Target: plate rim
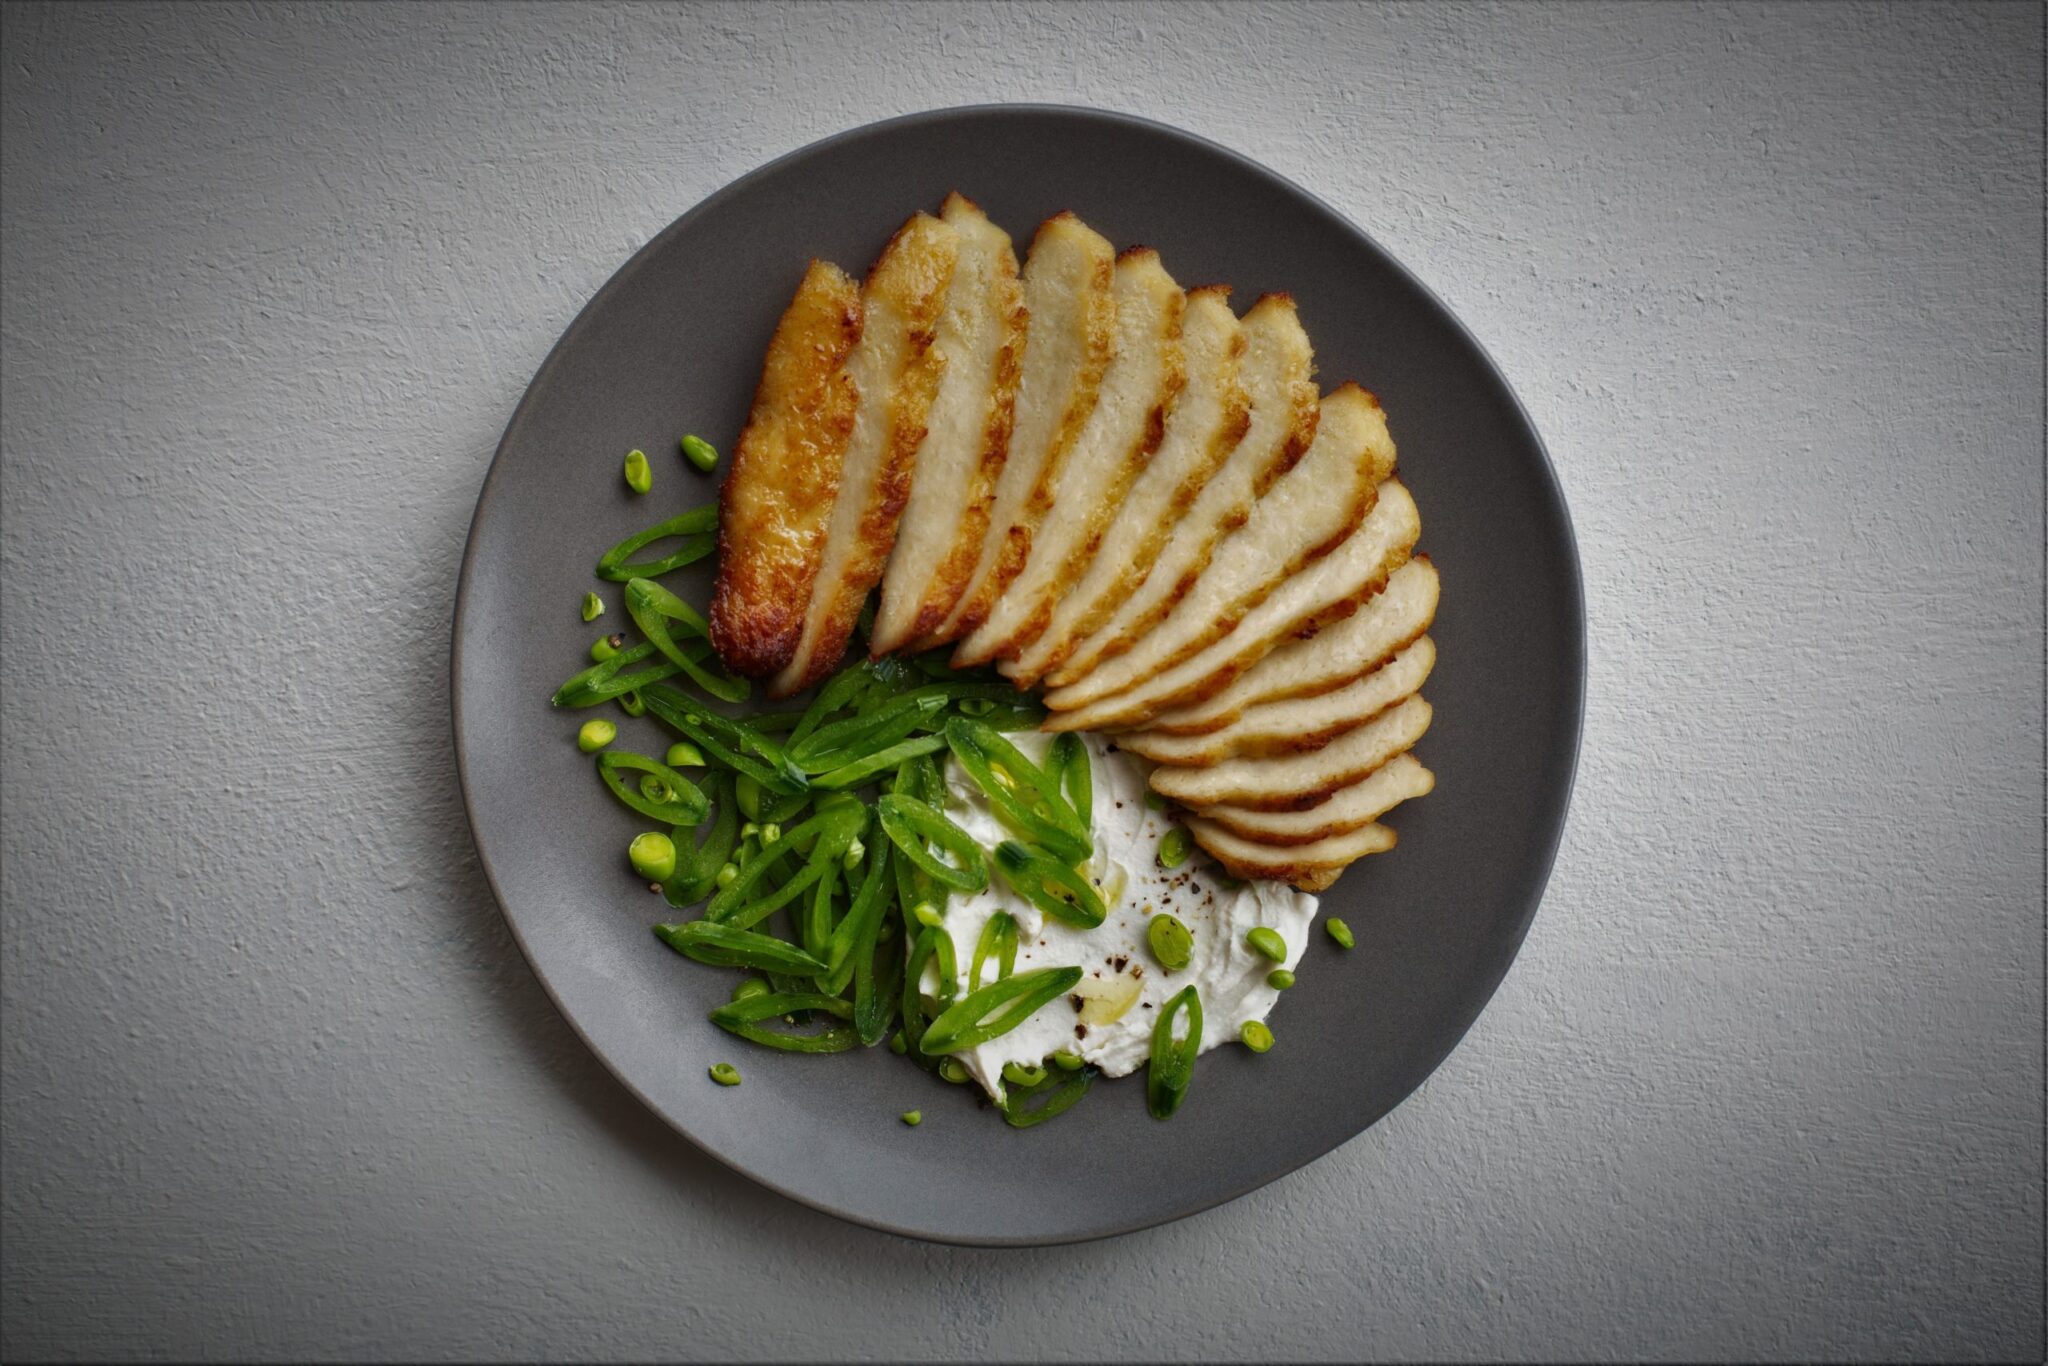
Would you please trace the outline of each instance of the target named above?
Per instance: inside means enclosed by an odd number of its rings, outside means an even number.
[[[458,785],[472,845],[500,914],[530,971],[556,1011],[582,1044],[639,1103],[698,1151],[779,1196],[857,1226],[929,1243],[978,1247],[1063,1246],[1106,1239],[1165,1225],[1220,1207],[1298,1171],[1361,1136],[1405,1103],[1456,1051],[1511,971],[1549,888],[1571,809],[1584,742],[1588,660],[1584,571],[1570,507],[1544,438],[1500,366],[1458,313],[1408,266],[1344,213],[1285,175],[1211,138],[1148,116],[1094,106],[1053,102],[992,102],[915,111],[848,127],[785,151],[719,187],[686,210],[629,256],[580,308],[534,371],[486,466],[464,541],[451,616],[448,683]],[[971,1237],[915,1228],[847,1210],[784,1185],[700,1140],[634,1082],[594,1039],[564,1002],[511,911],[477,822],[477,800],[472,790],[463,702],[463,625],[478,554],[479,532],[490,511],[498,468],[546,381],[598,311],[674,237],[752,185],[792,162],[886,130],[1003,114],[1047,115],[1122,125],[1195,145],[1294,196],[1364,246],[1430,303],[1470,349],[1533,442],[1543,499],[1560,526],[1568,573],[1562,578],[1569,618],[1567,661],[1573,675],[1570,703],[1571,744],[1565,760],[1557,818],[1537,854],[1540,876],[1536,892],[1514,925],[1510,945],[1478,1005],[1431,1065],[1379,1115],[1348,1137],[1249,1183],[1206,1194],[1169,1213],[1047,1236]]]

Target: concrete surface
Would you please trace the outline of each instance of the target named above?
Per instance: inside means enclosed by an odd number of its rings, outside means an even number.
[[[839,7],[5,7],[3,285],[4,1223],[0,1355],[45,1356],[2035,1357],[2042,1353],[2042,10],[2038,7],[958,7],[879,4]],[[527,379],[574,311],[629,252],[703,195],[771,156],[846,126],[919,108],[1004,98],[1094,103],[1163,117],[1259,157],[1344,209],[1443,294],[1499,359],[1551,444],[1579,525],[1591,608],[1592,673],[1581,785],[1549,899],[1503,992],[1447,1066],[1388,1121],[1317,1165],[1219,1212],[1098,1246],[1017,1254],[935,1249],[845,1227],[748,1186],[674,1137],[605,1075],[551,1010],[508,938],[470,852],[450,764],[444,653],[458,553],[487,456]]]

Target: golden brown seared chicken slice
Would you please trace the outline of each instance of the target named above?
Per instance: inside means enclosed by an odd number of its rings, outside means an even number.
[[[1150,248],[1133,248],[1118,258],[1112,284],[1117,313],[1116,340],[1097,404],[1051,478],[1051,501],[1034,531],[1024,566],[996,598],[989,618],[960,644],[953,661],[957,668],[1013,657],[1045,628],[1057,597],[1082,574],[1120,500],[1162,439],[1165,411],[1180,389],[1184,375],[1179,333],[1186,297]]]
[[[1189,658],[1226,633],[1291,577],[1345,540],[1373,509],[1379,484],[1393,469],[1395,454],[1382,411],[1370,394],[1348,383],[1322,400],[1320,423],[1312,449],[1253,505],[1246,523],[1218,544],[1207,567],[1168,615],[1125,652],[1102,663],[1079,681],[1047,694],[1047,705],[1061,711],[1084,707],[1133,688]]]
[[[1207,734],[1177,735],[1146,731],[1119,736],[1117,746],[1155,762],[1185,767],[1200,767],[1238,757],[1259,757],[1314,749],[1363,724],[1422,687],[1436,660],[1434,643],[1425,635],[1399,652],[1383,666],[1342,687],[1310,697],[1282,699],[1253,705],[1232,723]]]
[[[782,698],[812,685],[837,668],[866,596],[880,579],[897,535],[898,521],[908,497],[915,458],[945,360],[932,343],[960,248],[957,231],[941,220],[919,212],[900,229],[871,268],[862,293],[863,329],[846,365],[859,397],[820,567],[811,592],[802,638],[793,658],[771,680],[769,695]]]
[[[1028,319],[1020,369],[1012,434],[977,558],[962,596],[937,629],[920,646],[937,645],[975,632],[986,620],[997,598],[1022,568],[1029,551],[1032,534],[1050,504],[1050,484],[1074,439],[1094,410],[1111,353],[1115,327],[1115,304],[1111,289],[1116,255],[1110,243],[1065,211],[1043,222],[1035,233],[1023,271],[1022,288]]]
[[[853,425],[857,394],[845,364],[861,334],[862,316],[858,285],[836,266],[814,259],[771,338],[751,410],[720,493],[719,564],[709,617],[711,640],[725,666],[739,673],[760,678],[785,667],[797,650],[839,486],[845,446]]]
[[[982,543],[996,479],[1004,463],[1014,417],[1019,353],[1024,339],[1025,313],[1011,239],[968,200],[955,192],[947,198],[940,217],[957,234],[960,250],[932,346],[944,368],[929,409],[926,434],[915,455],[911,487],[884,575],[870,649],[877,656],[906,647],[937,628],[960,598]]]
[[[1246,345],[1238,374],[1252,404],[1248,429],[1176,524],[1141,582],[1118,603],[1102,623],[1072,645],[1063,664],[1048,676],[1053,687],[1068,686],[1087,676],[1102,660],[1126,651],[1161,621],[1204,571],[1219,540],[1244,522],[1255,500],[1309,449],[1319,424],[1312,347],[1299,322],[1293,301],[1282,293],[1262,297],[1240,322]]]
[[[1440,588],[1437,572],[1427,556],[1418,555],[1391,573],[1383,589],[1351,615],[1307,638],[1287,641],[1209,699],[1165,710],[1148,722],[1148,733],[1158,736],[1193,736],[1225,729],[1266,702],[1323,695],[1377,670],[1428,630],[1438,605]]]
[[[1150,785],[1160,796],[1196,809],[1227,805],[1257,811],[1298,811],[1314,807],[1413,747],[1427,730],[1433,713],[1423,696],[1415,693],[1366,724],[1348,732],[1320,748],[1304,753],[1233,759],[1201,768],[1160,767],[1151,774]]]
[[[1434,789],[1434,775],[1411,754],[1403,753],[1313,807],[1291,812],[1269,812],[1228,805],[1206,807],[1199,815],[1235,835],[1267,845],[1300,846],[1349,833],[1381,817],[1400,803],[1426,795]]]
[[[1144,578],[1184,512],[1246,433],[1251,403],[1237,375],[1245,345],[1242,325],[1228,304],[1229,287],[1217,285],[1190,291],[1180,334],[1187,380],[1168,412],[1162,441],[1116,510],[1094,558],[1078,582],[1054,601],[1049,626],[1005,671],[1021,686],[1030,686],[1065,659],[1074,643],[1100,625]]]
[[[1352,862],[1369,855],[1391,851],[1397,842],[1393,829],[1371,822],[1348,832],[1302,845],[1274,845],[1244,838],[1214,822],[1196,816],[1188,821],[1188,829],[1196,844],[1221,863],[1231,875],[1245,879],[1261,878],[1289,882],[1303,891],[1319,893],[1329,888]]]
[[[1392,572],[1408,560],[1421,528],[1415,504],[1399,480],[1389,479],[1381,486],[1374,512],[1336,549],[1292,575],[1239,621],[1230,631],[1194,655],[1127,690],[1076,709],[1054,713],[1043,726],[1047,730],[1131,729],[1148,727],[1163,711],[1214,695],[1293,636],[1311,633],[1352,615],[1382,589]]]

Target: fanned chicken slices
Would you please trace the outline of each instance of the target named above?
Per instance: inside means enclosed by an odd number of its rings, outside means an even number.
[[[1024,566],[999,595],[987,620],[961,643],[952,660],[957,668],[1012,657],[1046,627],[1054,601],[1083,571],[1119,501],[1162,439],[1165,411],[1182,386],[1183,366],[1179,333],[1186,298],[1150,248],[1133,248],[1118,258],[1111,289],[1116,303],[1116,340],[1097,404],[1050,477],[1051,501],[1033,533]]]
[[[1234,759],[1203,768],[1159,767],[1151,775],[1152,790],[1171,800],[1196,809],[1227,805],[1262,811],[1300,811],[1316,806],[1414,746],[1427,730],[1433,712],[1426,700],[1416,693],[1369,722],[1320,748],[1300,754]]]
[[[953,640],[978,630],[1028,555],[1032,534],[1049,505],[1050,478],[1095,407],[1114,339],[1115,306],[1111,288],[1116,254],[1110,244],[1069,212],[1044,221],[1033,238],[1023,272],[1022,293],[1027,317],[1009,447],[996,480],[993,502],[967,586],[939,626],[917,644],[921,649]]]
[[[1243,328],[1228,304],[1228,286],[1208,286],[1189,293],[1180,334],[1187,380],[1168,412],[1161,444],[1131,486],[1080,582],[1054,602],[1049,625],[1006,672],[1021,686],[1029,686],[1066,658],[1074,644],[1101,624],[1146,575],[1180,519],[1210,477],[1242,439],[1249,423],[1250,401],[1237,376],[1245,345]]]
[[[782,698],[812,685],[837,668],[864,600],[883,573],[909,491],[914,458],[925,433],[928,413],[945,359],[933,346],[936,325],[957,260],[960,238],[950,225],[920,212],[901,228],[872,267],[862,293],[863,331],[845,366],[855,385],[858,402],[820,565],[796,654],[771,680],[769,695]]]
[[[1254,504],[1245,524],[1218,544],[1208,566],[1169,614],[1126,652],[1103,663],[1080,681],[1047,694],[1045,703],[1056,710],[1073,710],[1125,691],[1185,660],[1228,632],[1277,587],[1349,536],[1372,509],[1380,482],[1392,472],[1395,456],[1382,411],[1370,394],[1349,383],[1322,400],[1320,423],[1312,449]]]
[[[1369,775],[1340,790],[1323,802],[1299,812],[1268,812],[1227,805],[1204,808],[1200,817],[1242,838],[1276,846],[1299,846],[1350,833],[1376,820],[1402,802],[1423,796],[1434,790],[1435,776],[1410,753],[1398,754]]]
[[[955,193],[946,200],[941,216],[958,236],[958,257],[932,344],[944,369],[929,408],[926,435],[915,454],[911,488],[885,572],[870,649],[877,656],[903,648],[939,626],[959,599],[983,541],[994,484],[1010,442],[1025,313],[1011,240],[970,201]]]
[[[1248,430],[1178,522],[1140,584],[1093,631],[1074,644],[1064,664],[1048,677],[1053,686],[1067,686],[1086,676],[1102,659],[1127,650],[1165,616],[1205,568],[1219,539],[1243,523],[1254,501],[1308,450],[1318,426],[1317,392],[1313,380],[1313,351],[1289,296],[1274,293],[1261,298],[1241,321],[1246,344],[1239,375],[1251,404]]]
[[[1126,691],[1078,709],[1055,713],[1045,724],[1051,730],[1143,728],[1168,707],[1191,703],[1221,690],[1291,636],[1311,632],[1350,615],[1380,591],[1392,572],[1407,560],[1421,528],[1415,505],[1400,481],[1391,478],[1381,486],[1375,510],[1339,547],[1285,581],[1230,631],[1198,653]]]
[[[1223,729],[1260,703],[1323,694],[1376,670],[1428,630],[1439,600],[1439,578],[1429,558],[1419,555],[1390,574],[1384,589],[1351,615],[1309,637],[1282,644],[1211,698],[1161,712],[1147,725],[1153,735],[1196,735]]]
[[[1195,843],[1220,862],[1231,875],[1245,879],[1258,878],[1286,881],[1306,892],[1319,893],[1331,886],[1349,864],[1369,855],[1388,851],[1396,846],[1395,831],[1373,822],[1349,832],[1304,845],[1282,846],[1250,841],[1213,822],[1197,817],[1187,823]]]
[[[1363,724],[1388,707],[1419,691],[1435,662],[1435,645],[1426,635],[1399,652],[1383,666],[1338,689],[1307,698],[1289,698],[1254,705],[1228,726],[1206,734],[1186,735],[1140,732],[1118,737],[1117,746],[1158,763],[1197,768],[1237,757],[1259,757],[1314,749]]]
[[[785,667],[797,650],[839,486],[844,449],[853,425],[857,393],[844,365],[860,336],[863,318],[857,284],[834,265],[813,260],[770,341],[748,421],[735,446],[732,465],[720,494],[719,567],[709,614],[710,639],[724,663],[737,672],[759,678]]]

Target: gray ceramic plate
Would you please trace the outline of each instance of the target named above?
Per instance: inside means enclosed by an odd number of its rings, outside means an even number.
[[[483,862],[519,942],[557,1006],[617,1076],[679,1132],[744,1174],[815,1208],[906,1235],[976,1244],[1061,1243],[1138,1229],[1210,1207],[1276,1179],[1358,1134],[1407,1096],[1455,1046],[1501,980],[1538,905],[1562,827],[1579,735],[1585,649],[1581,587],[1567,511],[1537,435],[1496,369],[1446,308],[1356,227],[1284,179],[1216,145],[1148,121],[1074,108],[985,107],[927,113],[858,129],[792,153],[719,191],[650,242],[592,299],[542,366],[506,431],[478,502],[457,599],[453,675],[455,737],[468,809]],[[1013,1132],[967,1088],[943,1086],[884,1050],[819,1058],[774,1054],[729,1038],[705,1021],[734,978],[680,959],[648,934],[661,908],[617,856],[640,823],[605,794],[569,738],[581,717],[551,713],[547,698],[597,634],[575,612],[600,548],[714,491],[674,456],[677,434],[694,429],[727,450],[744,419],[766,339],[810,256],[862,271],[904,216],[958,187],[1024,244],[1043,217],[1070,208],[1118,244],[1149,243],[1183,284],[1230,281],[1241,309],[1269,290],[1294,294],[1327,386],[1355,377],[1383,399],[1444,585],[1432,730],[1418,753],[1439,775],[1436,793],[1395,813],[1400,848],[1352,869],[1325,900],[1358,934],[1348,955],[1318,935],[1272,1022],[1280,1043],[1264,1057],[1230,1047],[1204,1057],[1185,1108],[1168,1124],[1146,1116],[1141,1078],[1105,1083],[1056,1123]],[[634,500],[618,477],[622,453],[637,445],[655,459],[656,493]],[[727,1091],[706,1080],[707,1064],[740,1062],[746,1085]],[[707,575],[677,585],[703,602]],[[913,1106],[926,1118],[911,1131],[896,1116]]]

